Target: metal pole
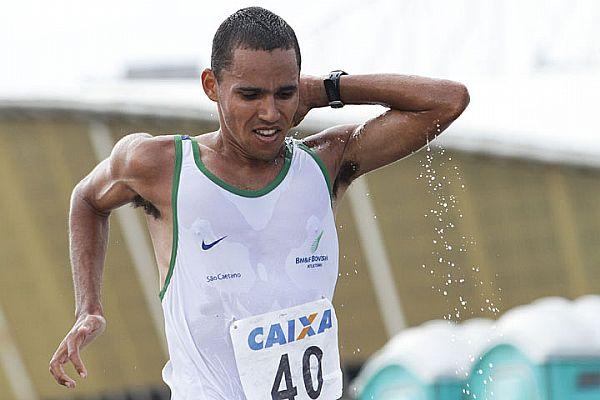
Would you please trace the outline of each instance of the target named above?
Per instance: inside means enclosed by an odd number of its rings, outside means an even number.
[[[0,363],[2,366],[16,400],[35,400],[39,399],[20,354],[16,344],[9,332],[8,328],[8,324],[4,316],[1,305],[0,308]]]
[[[348,192],[352,212],[357,229],[363,253],[366,258],[381,316],[387,331],[388,337],[392,337],[406,327],[405,317],[394,281],[391,265],[387,256],[379,226],[376,220],[374,208],[370,199],[366,176],[362,176],[353,182]]]

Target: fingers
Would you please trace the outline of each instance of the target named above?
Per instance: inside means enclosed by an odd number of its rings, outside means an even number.
[[[52,358],[49,365],[49,371],[54,378],[58,384],[65,386],[68,388],[74,388],[76,385],[75,381],[66,374],[64,370],[63,366],[67,361],[67,346],[63,341]]]
[[[49,371],[56,381],[60,384],[69,388],[74,388],[76,385],[75,381],[66,374],[64,370],[64,364],[71,361],[77,372],[82,378],[86,378],[88,373],[86,368],[81,358],[80,349],[86,345],[105,330],[106,325],[106,321],[102,315],[95,315],[93,316],[88,316],[83,320],[77,321],[74,327],[61,343],[51,359],[49,366]]]
[[[64,366],[70,359],[79,375],[84,378],[87,376],[87,371],[80,355],[80,349],[81,345],[85,340],[90,331],[89,327],[85,327],[80,327],[73,333],[69,334],[61,344],[51,359],[49,367],[49,371],[56,381],[60,384],[69,388],[75,388],[76,382],[64,372]]]
[[[67,341],[67,348],[68,358],[73,364],[78,374],[83,378],[87,377],[87,372],[80,355],[80,348],[89,333],[89,328],[84,326],[77,329],[76,333],[70,337]]]

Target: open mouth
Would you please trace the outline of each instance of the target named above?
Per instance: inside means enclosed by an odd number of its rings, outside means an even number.
[[[281,130],[279,129],[254,129],[253,132],[254,132],[260,136],[267,138],[269,138],[275,136]]]
[[[255,133],[258,140],[264,143],[273,143],[277,141],[280,135],[281,129],[273,128],[275,129],[254,129],[253,132]]]

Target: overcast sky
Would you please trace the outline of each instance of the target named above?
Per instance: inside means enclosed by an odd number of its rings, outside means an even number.
[[[0,66],[0,86],[53,86],[90,80],[110,79],[122,76],[128,65],[196,63],[201,67],[209,63],[212,36],[222,20],[237,9],[250,5],[261,5],[279,14],[293,26],[298,36],[303,54],[303,72],[320,74],[339,67],[354,72],[396,72],[459,78],[472,74],[531,74],[547,69],[577,73],[600,70],[600,31],[596,22],[600,20],[600,2],[592,0],[497,1],[491,0],[457,0],[442,2],[434,0],[320,1],[287,2],[270,0],[254,2],[227,0],[204,2],[184,0],[158,1],[129,0],[125,1],[107,0],[95,3],[70,0],[14,0],[4,6],[0,21],[0,46],[4,59]]]
[[[39,84],[60,83],[117,76],[122,73],[127,64],[155,62],[159,63],[196,62],[204,65],[209,61],[212,36],[220,23],[225,17],[248,3],[243,1],[196,2],[177,0],[167,2],[134,0],[120,1],[86,2],[67,0],[55,0],[51,2],[32,0],[11,1],[8,12],[3,12],[0,18],[0,46],[5,52],[8,63],[0,63],[1,83]],[[328,9],[314,2],[303,6],[301,12],[294,12],[277,1],[262,1],[260,4],[282,15],[300,31],[307,31],[324,16],[321,10]],[[318,17],[312,18],[313,13]]]

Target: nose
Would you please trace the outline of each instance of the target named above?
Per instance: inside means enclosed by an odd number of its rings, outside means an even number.
[[[259,110],[258,117],[262,120],[266,122],[273,123],[277,122],[279,120],[280,116],[279,110],[277,109],[275,100],[273,96],[264,96],[260,104],[260,108]]]

